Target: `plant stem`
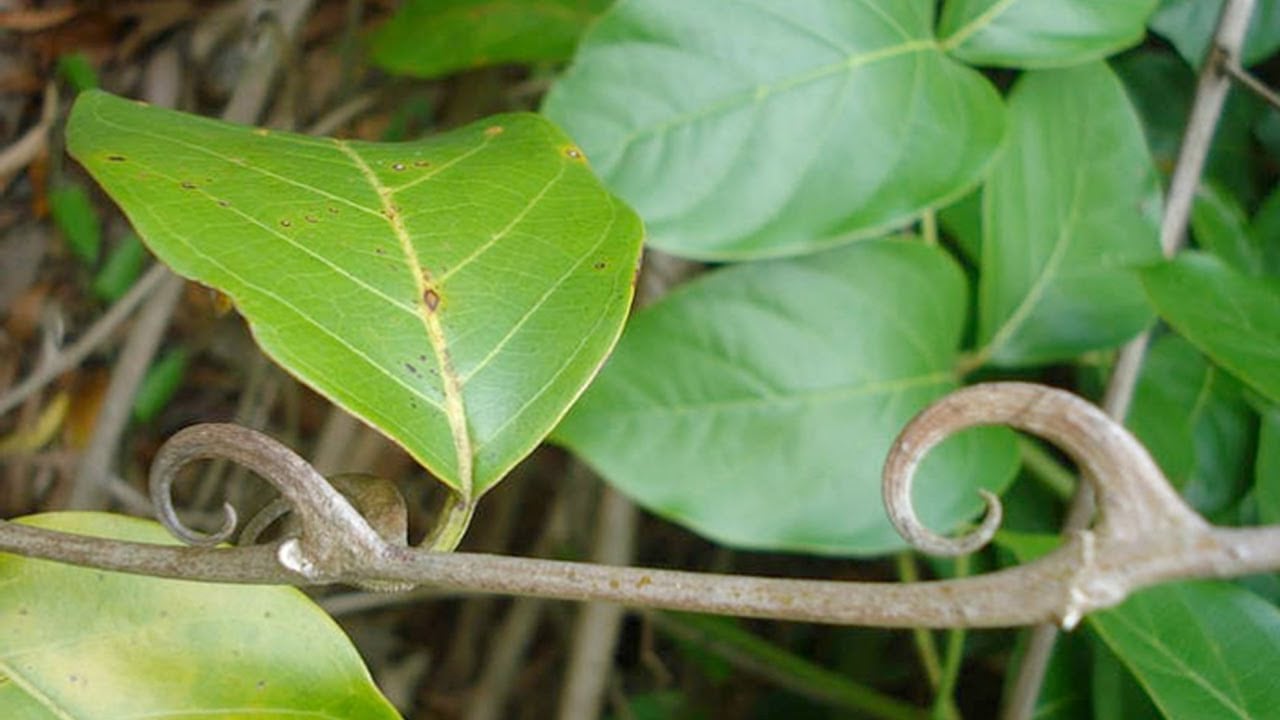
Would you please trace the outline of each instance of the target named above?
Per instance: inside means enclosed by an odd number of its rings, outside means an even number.
[[[911,630],[914,644],[931,689],[936,692],[939,687],[942,673],[937,646],[933,635],[928,629],[914,626]],[[919,581],[919,574],[915,559],[914,553],[904,550],[895,557],[896,570],[901,581],[907,583],[914,583]]]
[[[1075,475],[1037,441],[1024,437],[1019,437],[1017,441],[1021,461],[1029,473],[1063,501],[1070,500],[1076,493],[1078,484]]]
[[[658,629],[674,637],[694,643],[720,657],[736,667],[753,673],[804,697],[849,711],[884,720],[916,720],[927,716],[921,710],[871,688],[861,685],[760,638],[725,619],[679,613],[651,613],[650,617]]]
[[[467,501],[458,493],[450,491],[437,517],[436,524],[424,540],[421,546],[424,549],[437,552],[451,552],[457,548],[466,532],[476,507],[476,502]]]
[[[932,209],[928,209],[921,213],[920,220],[922,239],[926,245],[936,246],[939,241],[938,234],[937,217],[936,212]]]
[[[942,669],[941,679],[935,701],[933,715],[941,720],[959,720],[960,714],[955,704],[954,695],[962,663],[966,632],[962,627],[948,630],[944,665]],[[954,577],[966,577],[970,572],[970,555],[956,557]]]

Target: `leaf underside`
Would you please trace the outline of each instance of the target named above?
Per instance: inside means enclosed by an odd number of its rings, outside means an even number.
[[[465,499],[477,498],[541,441],[585,386],[617,339],[629,305],[643,231],[634,213],[599,185],[578,149],[546,119],[530,114],[496,116],[464,128],[417,142],[382,144],[321,138],[244,127],[146,106],[98,92],[85,92],[77,102],[68,125],[68,149],[119,203],[151,249],[175,271],[230,295],[266,354],[318,391],[391,437]]]

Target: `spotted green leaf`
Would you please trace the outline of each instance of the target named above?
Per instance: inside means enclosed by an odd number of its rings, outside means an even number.
[[[940,49],[933,32],[934,0],[793,0],[782,4],[749,0],[622,0],[605,13],[583,38],[573,65],[549,93],[543,109],[584,146],[607,184],[636,208],[647,224],[652,245],[677,255],[718,259],[742,259],[810,252],[907,222],[925,209],[944,205],[978,183],[1003,134],[1003,108],[998,94],[980,73],[951,59]]]
[[[292,588],[197,583],[128,575],[0,554],[0,680],[0,716],[30,720],[77,718],[307,717],[322,720],[398,718],[396,713],[373,684],[356,651],[340,628],[302,593]],[[64,513],[28,517],[21,522],[44,528],[138,542],[170,543],[174,540],[156,523],[121,516],[92,513]]]
[[[547,120],[532,114],[498,116],[444,135],[410,143],[374,144],[258,130],[150,107],[91,90],[80,96],[68,124],[69,149],[122,207],[147,245],[178,273],[219,289],[230,296],[266,352],[300,379],[391,437],[468,501],[489,489],[543,438],[589,381],[616,340],[629,305],[642,230],[634,214],[599,185],[578,149]]]

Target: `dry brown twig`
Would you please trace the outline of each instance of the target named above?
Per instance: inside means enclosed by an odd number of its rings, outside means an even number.
[[[780,579],[608,566],[486,554],[434,552],[388,541],[306,462],[281,444],[252,430],[230,425],[199,425],[176,433],[161,450],[152,469],[152,491],[163,522],[176,533],[198,540],[175,516],[168,491],[181,469],[198,460],[223,457],[248,467],[279,488],[299,520],[300,534],[268,544],[238,548],[176,547],[106,540],[0,522],[0,551],[118,571],[202,581],[302,585],[342,583],[384,588],[428,585],[458,590],[577,600],[602,600],[637,606],[825,623],[891,627],[1010,627],[1051,621],[1072,628],[1084,614],[1114,605],[1138,589],[1178,578],[1237,576],[1280,568],[1280,526],[1257,528],[1215,528],[1194,513],[1171,488],[1147,452],[1129,432],[1096,407],[1065,391],[1026,383],[994,383],[970,386],[941,399],[911,422],[894,445],[885,469],[886,503],[897,527],[949,552],[971,545],[971,539],[941,539],[918,525],[909,506],[911,475],[927,451],[947,436],[973,425],[1004,423],[1060,442],[1094,481],[1103,519],[1092,529],[1075,533],[1056,551],[1029,564],[968,578],[903,584]],[[978,534],[989,537],[994,528],[986,522]]]

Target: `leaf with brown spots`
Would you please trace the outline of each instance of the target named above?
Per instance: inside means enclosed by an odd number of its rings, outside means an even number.
[[[501,115],[446,134],[411,143],[374,144],[257,130],[134,103],[100,92],[85,92],[78,99],[68,126],[68,148],[118,202],[154,253],[181,274],[225,292],[248,321],[263,350],[303,381],[391,437],[469,502],[489,489],[542,440],[588,383],[617,339],[629,306],[643,230],[635,214],[603,188],[582,160],[565,154],[569,139],[546,119],[532,114]]]

